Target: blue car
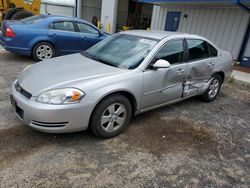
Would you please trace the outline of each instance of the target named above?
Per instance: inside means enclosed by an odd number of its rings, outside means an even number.
[[[108,36],[108,35],[92,24],[86,21],[77,18],[60,16],[46,15],[39,15],[23,19],[19,21],[4,21],[1,28],[2,32],[0,32],[0,44],[7,50],[19,54],[31,56],[38,61],[48,59],[57,56],[80,52],[86,50],[102,40]]]

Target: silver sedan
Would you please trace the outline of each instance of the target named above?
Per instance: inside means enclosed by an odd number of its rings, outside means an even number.
[[[179,33],[152,31],[128,31],[113,35],[82,53],[60,57],[44,61],[27,68],[20,74],[12,86],[11,93],[11,102],[18,117],[31,127],[40,131],[52,133],[62,133],[86,130],[89,126],[95,135],[104,138],[109,138],[119,135],[129,123],[132,116],[150,110],[187,99],[194,96],[199,96],[205,101],[209,102],[214,100],[219,93],[221,85],[225,79],[229,77],[232,71],[232,63],[233,59],[231,54],[220,49],[215,45],[203,37]]]

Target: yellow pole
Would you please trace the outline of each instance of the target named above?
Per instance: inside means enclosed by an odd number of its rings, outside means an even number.
[[[110,33],[111,27],[111,25],[109,21],[107,24],[107,32]]]

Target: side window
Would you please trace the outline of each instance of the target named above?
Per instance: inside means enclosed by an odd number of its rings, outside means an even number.
[[[54,26],[55,30],[66,31],[74,32],[75,31],[74,27],[73,22],[67,21],[62,21],[54,23]]]
[[[210,57],[217,57],[218,56],[218,52],[212,45],[208,43],[208,45],[210,52]]]
[[[183,40],[176,40],[167,44],[160,50],[156,56],[156,59],[162,59],[166,60],[171,64],[179,63],[183,62],[184,52]]]
[[[48,25],[48,29],[54,29],[54,24],[52,23]]]
[[[81,33],[91,34],[98,35],[99,35],[99,32],[97,30],[90,26],[86,24],[82,23],[77,23],[78,26]]]
[[[209,57],[209,52],[207,42],[202,40],[194,39],[187,39],[188,48],[189,52],[189,60],[191,61],[200,59],[204,59]]]

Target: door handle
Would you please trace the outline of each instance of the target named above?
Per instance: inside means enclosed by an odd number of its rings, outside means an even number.
[[[177,74],[181,74],[184,73],[184,69],[178,69],[176,72]]]
[[[214,65],[214,64],[215,63],[211,62],[207,64],[211,67],[215,66]]]

